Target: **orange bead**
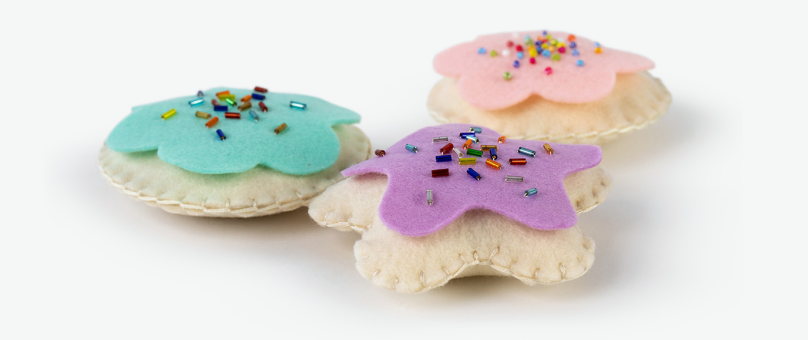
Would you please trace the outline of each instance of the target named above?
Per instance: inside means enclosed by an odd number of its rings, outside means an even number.
[[[495,161],[487,158],[485,164],[490,167],[498,170],[501,169],[501,164]]]
[[[464,149],[467,149],[472,145],[473,141],[471,139],[467,139],[463,146]]]
[[[595,48],[594,52],[597,54],[601,54],[602,52],[602,51],[601,47],[596,47],[598,48]]]
[[[218,117],[214,117],[208,121],[205,125],[208,128],[210,128],[214,126],[218,121],[219,120]]]
[[[222,95],[229,95],[230,93],[230,91],[228,90],[226,91],[224,91],[216,93],[217,98],[218,97]]]
[[[250,101],[252,98],[252,96],[251,95],[248,95],[240,99],[241,103],[242,102]]]
[[[574,41],[576,40],[576,36],[571,34],[570,34],[567,39],[569,41]]]
[[[547,143],[546,142],[543,146],[543,147],[549,155],[553,155],[554,153],[554,149]]]
[[[506,137],[504,136],[500,136],[498,139],[498,143],[504,143],[506,141]]]

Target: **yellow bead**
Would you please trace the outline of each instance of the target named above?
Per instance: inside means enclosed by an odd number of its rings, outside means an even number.
[[[565,47],[566,45],[562,42],[558,42],[557,45],[559,47]]]
[[[596,47],[594,51],[597,55],[598,54],[602,53],[602,51],[601,47],[597,47],[597,49]]]
[[[553,39],[552,40],[551,38],[550,43],[553,46],[557,46],[558,42],[557,40]]]
[[[546,37],[547,40],[552,39],[552,36],[549,34],[547,34]]]
[[[537,50],[535,49],[530,49],[528,52],[530,57],[536,57],[538,54]]]
[[[549,50],[551,52],[555,51],[554,50],[554,47],[551,46],[546,49]]]
[[[542,43],[542,49],[547,49],[549,46],[547,43]]]

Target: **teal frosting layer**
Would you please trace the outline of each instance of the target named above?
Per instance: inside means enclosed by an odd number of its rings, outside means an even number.
[[[224,112],[215,112],[210,99],[217,99],[222,106],[227,104],[215,97],[215,93],[228,90],[237,97],[235,101],[254,92],[246,89],[215,88],[204,92],[204,104],[192,107],[187,102],[197,98],[196,94],[132,108],[132,113],[116,126],[106,141],[107,147],[117,152],[134,152],[156,150],[159,158],[168,163],[196,173],[209,174],[240,173],[260,164],[288,174],[303,175],[315,173],[328,168],[337,160],[340,152],[340,144],[332,125],[359,123],[360,117],[357,113],[314,97],[296,94],[266,93],[265,105],[269,108],[268,112],[261,112],[257,100],[252,100],[253,110],[259,115],[259,121],[255,122],[249,115],[250,109],[241,112],[241,119],[224,119]],[[209,120],[194,116],[196,111],[203,111],[219,118],[219,122],[212,128],[206,128],[205,123]],[[293,109],[289,106],[290,100],[307,104],[306,110]],[[164,121],[160,116],[173,108],[178,112]],[[272,131],[283,122],[289,127],[277,135]],[[223,142],[217,135],[216,129],[221,129],[227,137]],[[236,107],[230,106],[228,112],[239,112]]]

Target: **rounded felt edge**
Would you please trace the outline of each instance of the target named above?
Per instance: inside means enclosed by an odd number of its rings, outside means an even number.
[[[265,216],[293,210],[306,206],[314,199],[334,184],[344,180],[339,171],[329,185],[320,190],[311,190],[305,193],[297,193],[299,199],[259,206],[255,203],[252,207],[237,209],[233,209],[228,206],[217,209],[209,209],[202,204],[186,203],[182,201],[161,199],[156,196],[145,195],[140,191],[128,190],[125,185],[114,180],[112,175],[107,173],[102,163],[102,156],[106,147],[102,147],[99,157],[98,165],[102,175],[109,184],[123,193],[152,207],[157,207],[171,213],[190,216],[234,218],[245,218]],[[366,143],[367,149],[365,160],[373,156],[373,149],[370,141],[361,129],[354,126],[357,132],[361,134]]]
[[[652,76],[646,70],[645,72],[657,83],[663,91],[663,99],[658,106],[652,109],[653,114],[650,118],[633,123],[623,124],[623,125],[600,131],[591,131],[579,133],[553,134],[515,135],[503,134],[510,138],[528,140],[538,140],[557,143],[574,144],[582,144],[601,145],[611,141],[615,140],[625,134],[637,130],[643,129],[654,123],[666,113],[672,101],[672,97],[662,81],[658,78]],[[436,89],[443,79],[443,77],[430,91],[427,102],[427,108],[430,115],[435,121],[441,124],[462,123],[475,124],[475,122],[462,121],[446,118],[445,114],[434,108],[431,104]]]
[[[590,269],[594,262],[595,243],[593,239],[582,232],[577,225],[563,230],[575,230],[583,241],[582,245],[588,254],[583,262],[579,257],[579,262],[584,269],[574,275],[569,275],[563,264],[559,263],[559,279],[544,279],[521,275],[512,269],[519,261],[511,263],[509,267],[501,266],[493,263],[491,259],[499,252],[499,248],[483,259],[479,256],[477,251],[472,249],[473,259],[459,258],[464,262],[460,268],[451,272],[446,272],[447,276],[437,282],[428,285],[421,272],[421,288],[413,290],[403,289],[396,284],[392,288],[375,281],[375,273],[365,273],[360,267],[360,254],[355,250],[356,265],[361,275],[380,287],[401,293],[422,293],[443,286],[453,279],[458,278],[477,276],[494,276],[513,277],[530,286],[538,284],[545,285],[551,285],[572,280],[581,277]],[[612,180],[612,176],[599,164],[592,168],[584,170],[568,175],[565,179],[565,187],[577,214],[590,211],[607,199]],[[362,235],[373,227],[373,222],[366,225],[358,225],[347,221],[351,220],[358,221],[362,219],[355,216],[352,212],[327,209],[315,213],[319,208],[315,206],[309,210],[309,215],[318,225],[335,229],[341,231],[355,231]],[[373,173],[358,176],[368,178],[383,177],[386,184],[386,175]],[[342,190],[341,185],[352,185],[349,180],[338,184],[328,190]],[[363,200],[373,199],[374,195],[363,192]],[[332,220],[328,216],[341,216],[340,221]],[[590,177],[587,181],[580,179]],[[319,199],[329,199],[324,196]],[[364,235],[360,241],[365,240]]]

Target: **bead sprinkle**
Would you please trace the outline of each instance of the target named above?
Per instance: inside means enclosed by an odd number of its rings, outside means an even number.
[[[517,55],[516,55],[518,59],[523,59],[524,57],[524,53],[522,52],[517,52]]]
[[[501,164],[491,159],[487,159],[485,162],[486,165],[494,169],[499,170],[501,169]]]
[[[287,124],[286,123],[282,123],[282,124],[275,128],[274,131],[274,132],[276,135],[283,131],[287,128]]]
[[[478,54],[483,55],[486,53],[486,49],[481,47],[481,48],[478,49]]]
[[[176,114],[177,111],[173,108],[161,115],[161,119],[165,120],[166,119],[171,117]]]
[[[252,99],[259,100],[264,100],[265,98],[265,96],[261,94],[255,93],[254,93],[251,95]]]
[[[199,90],[197,93],[197,97],[203,97],[204,95],[203,91]]]
[[[251,95],[247,95],[243,97],[239,100],[242,102],[246,102],[251,100],[252,98],[252,96]]]
[[[383,157],[387,154],[386,153],[384,150],[380,149],[376,149],[374,153],[374,154],[379,157]]]
[[[512,79],[512,76],[510,72],[504,72],[503,77],[503,79],[507,81]]]
[[[490,56],[492,57],[496,57],[498,55],[496,51],[495,50],[491,50],[490,52]]]
[[[259,102],[259,106],[260,108],[263,112],[267,112],[268,111],[268,107],[262,102]]]
[[[466,157],[464,158],[459,158],[459,165],[472,165],[476,164],[476,158],[472,157]]]
[[[251,108],[252,106],[251,102],[248,101],[242,104],[243,105],[238,106],[238,110],[241,111]]]
[[[473,178],[478,181],[482,178],[481,177],[480,174],[476,172],[473,168],[468,168],[467,173]]]
[[[426,191],[427,204],[429,205],[433,205],[433,194],[432,190],[428,189]]]
[[[221,129],[217,129],[216,132],[220,139],[220,140],[224,141],[226,138],[226,137],[222,131]]]
[[[250,110],[249,113],[250,117],[256,122],[260,121],[258,116],[255,112],[254,110]]]
[[[241,117],[240,113],[236,112],[227,112],[224,114],[225,118],[232,119],[240,119]]]
[[[506,175],[505,180],[505,182],[510,182],[508,183],[517,182],[522,182],[524,181],[522,176],[516,176]]]
[[[432,143],[439,142],[447,142],[449,141],[449,137],[447,136],[441,136],[439,137],[433,137],[432,139]]]
[[[479,143],[479,138],[475,136],[467,136],[466,139],[469,140],[470,140],[476,143]]]
[[[536,188],[532,188],[525,191],[524,196],[527,197],[538,194],[537,193],[537,189]]]
[[[536,62],[535,58],[531,57],[529,60],[529,61],[531,64],[535,64]]]
[[[211,117],[211,114],[204,112],[200,111],[196,111],[195,115],[200,118],[202,118],[207,119]]]
[[[579,51],[577,49],[573,49],[572,52],[572,56],[576,57],[580,55]]]
[[[452,143],[448,143],[439,150],[441,154],[447,154],[452,151],[453,147],[454,147]]]
[[[292,108],[303,110],[306,109],[307,105],[306,104],[294,101],[290,101],[289,106]]]
[[[546,75],[551,75],[553,70],[552,69],[551,67],[546,67],[545,70]]]
[[[546,143],[542,146],[549,155],[553,155],[554,153],[554,149],[547,143]]]
[[[457,148],[453,148],[453,151],[457,154],[459,158],[464,156],[463,152],[462,152]]]
[[[466,151],[467,155],[470,155],[478,157],[482,157],[483,156],[483,152],[480,150],[473,149],[469,149]]]
[[[579,60],[576,61],[576,65],[580,67],[584,66],[584,61],[579,59]]]
[[[520,154],[527,155],[525,156],[535,157],[536,151],[531,150],[523,147],[519,147],[518,152]]]
[[[204,103],[204,99],[202,98],[198,98],[193,100],[192,100],[188,102],[191,107],[195,106],[200,105]]]
[[[561,57],[560,58],[560,54],[556,53],[554,55],[553,53],[551,60],[555,61],[559,61]]]
[[[449,176],[449,169],[447,168],[443,168],[445,169],[438,169],[432,170],[432,177],[442,177]]]
[[[596,47],[594,51],[594,53],[599,54],[603,53],[602,52],[602,51],[601,47]]]
[[[492,149],[496,149],[499,147],[496,145],[482,145],[481,144],[480,149],[484,151],[487,150]]]
[[[472,145],[473,141],[467,139],[465,143],[463,144],[463,148],[466,149],[467,149]]]
[[[217,98],[218,97],[222,95],[229,95],[231,91],[227,90],[226,91],[218,92],[216,94]]]
[[[437,163],[438,162],[450,162],[452,159],[451,155],[440,155],[435,157]]]
[[[257,86],[255,86],[254,90],[255,92],[266,93],[269,91],[265,88]]]
[[[236,104],[234,100],[235,99],[228,98],[223,99],[231,106],[235,106]]]
[[[482,129],[479,127],[470,127],[469,130],[469,132],[471,132],[475,133],[475,135],[482,132]]]
[[[408,151],[412,152],[417,154],[418,150],[418,148],[410,144],[406,144],[405,147]]]
[[[217,117],[213,117],[207,122],[206,122],[205,126],[208,128],[210,128],[214,126],[218,122],[219,118]]]
[[[498,139],[498,143],[505,143],[506,139],[506,136],[500,136]]]
[[[520,62],[518,60],[514,60],[513,65],[514,68],[519,68],[520,66]]]
[[[229,98],[235,100],[235,95],[229,94],[222,94],[217,96],[219,100],[224,100]]]
[[[492,160],[496,160],[498,159],[497,150],[496,148],[492,148],[487,151],[489,151],[490,157]]]
[[[509,164],[512,165],[525,165],[527,162],[528,161],[524,158],[513,158],[509,159]]]

